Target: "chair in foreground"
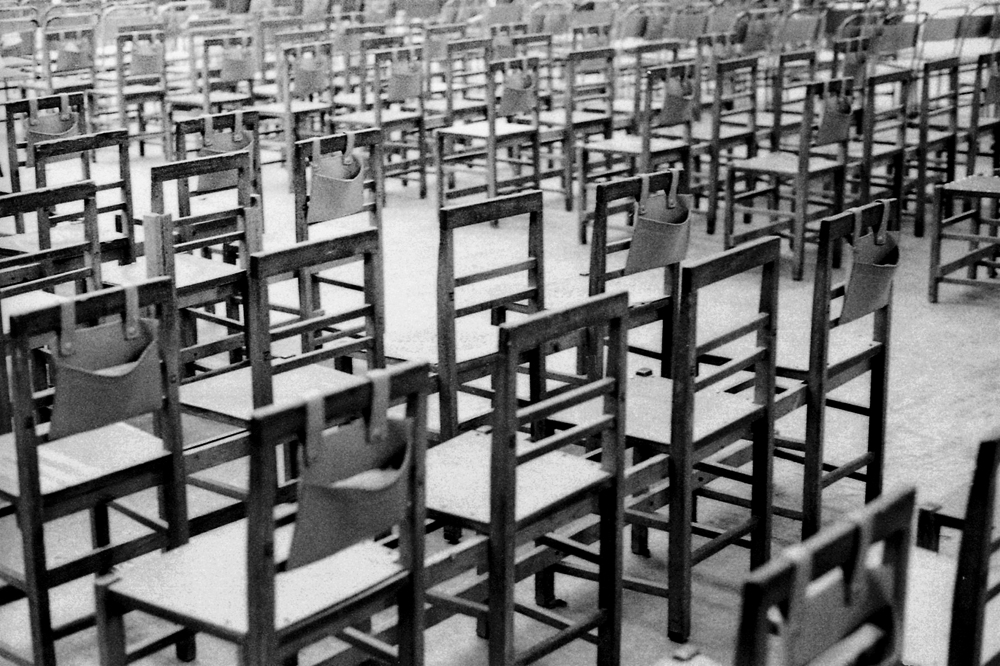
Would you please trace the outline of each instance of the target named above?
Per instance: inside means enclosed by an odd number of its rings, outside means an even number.
[[[133,656],[126,654],[125,615],[135,609],[238,645],[240,664],[267,666],[296,662],[299,650],[332,635],[385,662],[414,666],[423,664],[424,564],[424,429],[428,365],[410,362],[350,380],[340,389],[255,411],[250,423],[250,491],[246,521],[200,536],[185,547],[141,563],[97,582],[98,630],[102,666],[124,666]],[[397,646],[392,646],[356,628],[388,604],[398,606]],[[294,446],[303,465],[298,483],[282,481],[276,458],[278,446]],[[275,523],[275,507],[298,501],[292,524]],[[395,549],[374,538],[398,525],[399,545]],[[405,400],[405,418],[388,418],[388,406]]]

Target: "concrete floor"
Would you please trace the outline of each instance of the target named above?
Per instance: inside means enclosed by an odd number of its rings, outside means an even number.
[[[1000,291],[985,288],[945,287],[938,305],[926,301],[928,240],[913,238],[908,229],[903,236],[901,266],[896,279],[892,336],[886,488],[916,484],[920,502],[937,502],[964,491],[970,478],[978,436],[1000,421],[1000,409],[993,398],[1000,388],[1000,344]],[[387,352],[394,357],[436,359],[435,295],[438,230],[433,198],[420,200],[415,189],[390,182],[384,221],[387,315]],[[741,579],[748,569],[748,557],[741,551],[726,550],[695,570],[693,647],[721,663],[731,663]],[[907,659],[913,666],[943,665],[956,539],[947,534],[942,556],[917,555],[913,567]],[[545,217],[545,269],[548,307],[568,304],[586,296],[589,248],[576,241],[576,213],[566,213],[557,194],[547,193]],[[678,647],[665,639],[666,602],[626,592],[624,664],[639,666],[669,659]],[[812,267],[803,283],[790,280],[791,257],[786,248],[780,287],[779,350],[782,357],[802,358],[807,349]],[[496,228],[470,230],[460,237],[459,273],[491,265],[505,248],[524,247],[526,223],[513,219]],[[428,632],[428,664],[485,663],[485,645],[475,637],[471,621],[456,618]],[[293,214],[286,174],[279,165],[264,166],[266,248],[273,249],[293,242]],[[829,423],[831,458],[845,458],[862,444],[858,422],[838,419]],[[60,664],[96,664],[95,633],[86,631],[59,643]],[[739,280],[711,298],[705,318],[719,320],[743,303],[750,282]],[[849,482],[829,490],[825,519],[830,522],[861,503],[861,489]],[[148,211],[148,170],[163,161],[155,155],[133,161],[136,215]],[[794,506],[799,496],[799,471],[779,462],[776,473],[777,501]],[[665,576],[665,540],[654,538],[652,560],[627,559],[629,570]],[[0,634],[4,639],[26,644],[25,628],[16,608],[0,611]],[[90,604],[89,581],[61,593],[57,613],[71,613]],[[689,257],[701,257],[721,250],[721,236],[708,236],[696,219]],[[593,649],[573,645],[538,663],[566,665],[593,661]],[[234,664],[235,654],[210,640],[201,639],[199,663]],[[560,580],[560,592],[575,608],[586,607],[593,588]],[[775,519],[775,551],[798,540],[798,524]],[[625,285],[636,299],[656,291],[658,282],[654,277],[635,276]],[[314,234],[338,234],[362,227],[365,220],[352,218],[314,228]],[[52,533],[56,545],[65,547],[80,537],[75,526],[67,522]],[[484,323],[469,331],[470,340],[485,341],[496,334]],[[868,323],[857,323],[844,332],[847,339],[864,340]],[[151,664],[177,663],[168,651],[146,661]],[[544,633],[526,621],[522,638]],[[133,626],[136,637],[151,628],[145,621]],[[725,522],[725,509],[708,513],[710,519]],[[2,540],[0,550],[11,554],[12,541]]]

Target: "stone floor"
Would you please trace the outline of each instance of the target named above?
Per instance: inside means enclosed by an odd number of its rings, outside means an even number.
[[[914,238],[907,228],[902,240],[902,264],[896,279],[892,328],[886,488],[916,485],[920,502],[942,501],[968,487],[978,437],[1000,420],[1000,411],[994,398],[1000,388],[1000,344],[1000,290],[946,286],[937,305],[926,302],[928,240]],[[388,354],[398,358],[436,358],[435,294],[438,234],[434,198],[418,199],[416,188],[390,183],[384,222]],[[745,552],[726,550],[695,570],[693,646],[705,656],[731,664],[740,582],[749,567]],[[919,554],[914,561],[906,661],[914,666],[943,665],[956,540],[947,536],[942,556]],[[564,212],[560,196],[546,193],[545,230],[545,269],[548,307],[568,304],[586,296],[589,247],[578,244],[575,213]],[[667,660],[679,646],[665,639],[666,602],[626,592],[624,664],[637,666]],[[786,246],[780,288],[779,355],[801,358],[807,349],[812,268],[803,283],[790,280],[791,259]],[[524,246],[525,220],[510,220],[495,228],[469,230],[460,236],[459,272],[490,265],[505,248]],[[456,618],[428,632],[428,664],[485,663],[485,645],[476,638],[470,621]],[[293,242],[293,214],[285,171],[278,165],[264,166],[266,249],[272,249]],[[84,632],[59,643],[60,664],[96,664],[94,632]],[[838,419],[830,422],[831,457],[846,457],[862,443],[857,423]],[[710,299],[705,318],[718,321],[743,301],[750,282],[739,280]],[[135,204],[138,217],[149,209],[148,169],[162,161],[154,148],[152,157],[134,160]],[[860,488],[840,484],[828,493],[826,520],[830,522],[861,503]],[[628,557],[627,570],[665,576],[665,541],[653,538],[651,560]],[[777,464],[777,501],[793,505],[798,499],[799,473],[793,467]],[[72,613],[91,604],[89,581],[61,592],[56,612]],[[16,608],[0,611],[0,637],[26,644],[25,627]],[[590,646],[570,646],[538,663],[553,665],[588,663],[595,654]],[[722,237],[707,235],[697,219],[689,256],[702,257],[721,250]],[[211,640],[201,639],[199,663],[226,664],[235,662],[235,653]],[[572,607],[585,607],[592,598],[591,586],[560,581],[560,591]],[[775,524],[776,549],[797,541],[798,526],[778,518]],[[362,227],[364,220],[353,218],[315,228],[315,234],[338,234]],[[636,299],[657,289],[655,278],[635,276],[625,285]],[[60,549],[79,539],[78,525],[61,524],[51,536]],[[171,652],[165,652],[146,661],[151,664],[176,663]],[[472,338],[485,339],[494,334],[483,324],[469,333]],[[525,620],[521,639],[545,632]],[[844,334],[862,340],[867,324],[859,323]],[[4,538],[0,547],[9,556],[15,544]],[[139,622],[134,629],[139,634],[148,626]],[[725,521],[725,511],[711,516]],[[73,178],[69,165],[64,177]]]

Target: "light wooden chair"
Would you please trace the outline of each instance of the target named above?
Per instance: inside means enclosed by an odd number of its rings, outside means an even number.
[[[441,63],[444,73],[444,91],[440,96],[432,85],[429,97],[424,104],[429,131],[440,127],[449,127],[461,121],[484,121],[487,117],[486,87],[487,67],[491,52],[491,40],[479,38],[453,40],[443,45],[445,55]]]
[[[92,574],[103,574],[124,561],[155,550],[178,547],[188,539],[178,389],[176,309],[170,280],[162,277],[127,289],[104,290],[15,316],[11,320],[14,432],[2,437],[6,473],[0,476],[1,498],[14,506],[21,530],[22,570],[5,569],[5,600],[28,599],[34,659],[3,650],[3,656],[19,663],[56,664],[55,640],[91,625],[92,618],[53,627],[50,589]],[[92,533],[91,549],[53,567],[46,553],[45,526],[56,519],[88,511]],[[44,334],[54,338],[50,359],[58,367],[51,398],[33,389],[37,368],[31,366],[37,339]],[[128,507],[122,500],[150,487],[159,490],[159,515],[149,516]],[[126,537],[109,523],[110,510],[141,525],[141,536]],[[128,418],[152,413],[156,429],[155,435],[125,422]],[[126,374],[111,376],[98,373],[116,359],[134,365]],[[189,635],[181,631],[163,638],[162,647],[176,642],[181,653],[188,647]],[[39,406],[52,405],[50,427],[39,422]],[[156,319],[142,319],[142,308],[154,310]]]
[[[195,157],[208,157],[236,150],[247,152],[251,159],[251,192],[263,198],[263,188],[261,178],[260,135],[260,115],[256,110],[249,109],[195,117],[175,122],[172,134],[174,139],[173,160],[186,160]],[[225,177],[210,178],[205,182],[199,181],[192,188],[186,180],[178,183],[181,206],[188,206],[191,195],[235,187],[237,181],[233,173]]]
[[[214,114],[251,104],[253,97],[253,85],[257,73],[253,39],[249,36],[232,36],[232,31],[226,31],[225,36],[206,36],[201,43],[201,67],[191,71],[196,73],[188,90],[174,92],[168,96],[168,102],[175,110],[206,114]]]
[[[781,618],[778,631],[788,663],[809,664],[834,663],[902,664],[903,628],[915,489],[911,487],[878,499],[842,522],[836,523],[801,544],[788,549],[765,566],[751,573],[744,585],[740,624],[734,663],[740,666],[762,666],[768,663],[773,630],[773,612],[776,608]]]
[[[428,595],[432,603],[488,621],[488,655],[491,666],[534,661],[577,639],[587,639],[590,631],[597,629],[596,663],[611,666],[621,660],[621,550],[624,455],[625,352],[627,331],[627,297],[621,293],[595,297],[572,307],[538,313],[520,322],[500,325],[499,354],[495,359],[496,396],[490,434],[471,430],[428,451],[428,516],[488,536],[485,572],[488,576],[488,603],[436,593]],[[519,576],[516,555],[517,546],[535,540],[564,555],[578,555],[600,567],[597,604],[572,620],[515,600],[515,582]],[[597,372],[570,391],[551,392],[546,388],[545,367],[554,342],[597,328],[608,330],[607,361],[596,365]],[[543,617],[556,631],[528,648],[515,650],[514,617],[519,612],[536,619]],[[550,532],[579,518],[581,510],[598,514],[599,549]],[[594,417],[569,430],[552,431],[546,419],[586,401],[597,403]],[[590,460],[564,449],[594,438],[601,440],[601,461]],[[531,392],[527,402],[519,401],[518,378],[525,364],[530,378]],[[442,216],[461,218],[472,212],[468,206],[442,211]],[[527,427],[530,438],[521,433]]]
[[[93,24],[75,24],[65,25],[62,21],[56,20],[44,24],[41,32],[42,72],[42,87],[48,95],[66,92],[80,92],[92,88],[96,82],[96,38]]]
[[[127,654],[125,616],[133,610],[158,616],[189,631],[200,631],[237,646],[239,664],[265,666],[296,661],[300,650],[333,635],[386,663],[419,666],[424,662],[424,525],[426,364],[410,363],[347,381],[342,387],[254,412],[249,424],[250,486],[246,520],[195,538],[183,547],[97,581],[98,629],[102,666],[124,666],[134,656]],[[362,473],[388,475],[387,490],[375,493],[386,513],[366,523],[346,512],[360,501],[352,481]],[[310,480],[326,477],[342,499],[340,511],[317,518],[318,502],[306,516]],[[359,629],[376,611],[391,606],[397,607],[399,620],[393,646]],[[301,452],[303,474],[298,480],[283,480],[275,453],[279,445]],[[405,419],[385,421],[387,404],[405,401]],[[333,540],[322,530],[332,522],[341,525],[357,525]],[[380,533],[398,524],[398,547],[390,547]],[[389,430],[380,448],[368,423],[380,423]],[[298,499],[297,511],[276,522],[275,511]],[[351,429],[361,429],[360,441],[352,440]],[[402,463],[390,456],[404,451]]]

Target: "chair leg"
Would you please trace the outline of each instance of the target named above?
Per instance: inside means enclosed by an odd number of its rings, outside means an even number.
[[[729,249],[733,247],[734,243],[733,238],[735,231],[735,201],[736,197],[735,188],[735,175],[731,168],[727,173],[725,185],[725,198],[726,206],[724,214],[724,223],[723,227],[724,241],[723,245],[725,249]],[[709,199],[711,203],[711,196]]]
[[[600,607],[606,616],[598,632],[599,639],[597,660],[598,666],[617,666],[621,663],[622,589],[623,566],[622,547],[623,509],[621,486],[617,483],[601,493],[599,500],[600,522],[600,575],[598,595]]]
[[[100,652],[100,666],[126,666],[128,662],[125,637],[124,618],[109,592],[108,587],[118,579],[114,576],[107,576],[97,579],[95,589],[97,642]]]
[[[46,561],[43,531],[40,512],[35,516],[25,516],[21,511],[18,516],[22,532],[24,562],[25,588],[28,604],[35,666],[56,666],[55,640],[51,622],[51,613],[50,600],[46,574]]]
[[[589,155],[587,150],[580,148],[577,160],[577,166],[579,187],[577,193],[577,204],[579,235],[580,244],[587,244],[587,164]]]
[[[794,259],[792,277],[794,281],[801,281],[804,276],[805,246],[805,234],[808,215],[809,184],[807,179],[796,182],[795,203],[796,208],[792,231]]]
[[[494,529],[489,539],[488,576],[489,612],[488,616],[489,630],[489,666],[508,666],[514,662],[515,653],[514,644],[514,598],[515,576],[515,547],[513,538],[493,538],[499,532],[513,535],[513,520],[507,520],[510,530]]]
[[[417,127],[418,139],[418,152],[419,166],[418,170],[419,188],[419,197],[424,200],[427,195],[427,180],[426,167],[427,163],[426,142],[426,134],[424,121],[422,119]]]
[[[751,496],[752,514],[756,521],[751,537],[751,568],[755,568],[770,560],[773,513],[773,470],[774,450],[773,429],[766,419],[759,419],[753,430],[753,476]]]
[[[691,623],[690,610],[691,606],[692,543],[693,496],[692,465],[689,455],[676,455],[670,470],[669,529],[668,564],[668,638],[675,642],[686,643],[690,637]],[[684,447],[683,443],[675,443]]]

